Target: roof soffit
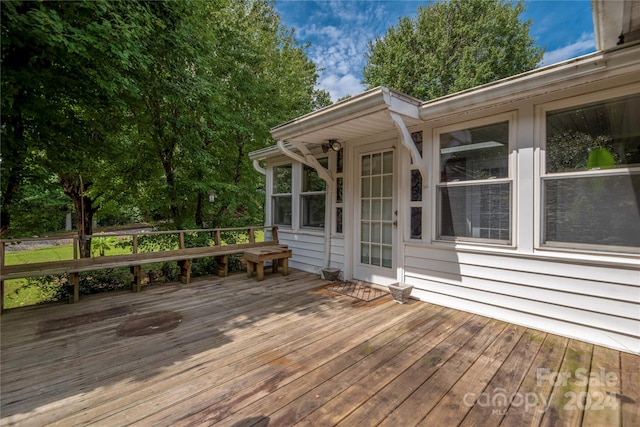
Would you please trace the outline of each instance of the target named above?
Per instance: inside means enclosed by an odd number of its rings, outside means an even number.
[[[378,87],[301,117],[273,128],[270,133],[275,140],[290,141],[298,141],[313,144],[325,143],[330,139],[337,139],[343,141],[350,140],[391,130],[396,128],[389,112],[394,112],[403,116],[409,125],[420,123],[419,108],[421,101],[384,87]]]
[[[618,46],[607,51],[594,53],[507,78],[429,101],[424,102],[420,108],[421,118],[426,121],[437,119],[458,114],[462,111],[467,112],[534,97],[560,89],[564,90],[606,77],[610,78],[635,72],[640,68],[640,41],[624,46]]]

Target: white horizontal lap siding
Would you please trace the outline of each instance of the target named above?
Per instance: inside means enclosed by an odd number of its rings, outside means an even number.
[[[333,268],[338,268],[344,270],[345,255],[344,238],[339,238],[333,237],[331,240],[331,245],[330,266]]]
[[[320,268],[323,267],[324,251],[324,237],[310,234],[294,233],[288,230],[279,230],[279,242],[288,246],[292,251],[292,256],[289,262],[290,267],[304,271],[314,273],[318,273]]]
[[[408,246],[405,250],[405,282],[414,286],[413,296],[427,301],[498,318],[503,320],[630,351],[611,341],[617,339],[636,346],[635,353],[640,350],[640,272],[636,269],[611,266],[574,264],[504,255],[467,253],[423,247]],[[593,332],[584,335],[585,331]]]
[[[602,298],[624,302],[635,301],[633,314],[638,315],[640,287],[632,285],[567,277],[549,274],[540,269],[535,273],[523,270],[514,270],[508,266],[518,268],[518,262],[513,260],[503,263],[503,267],[493,267],[417,258],[407,257],[405,264],[407,270],[416,271],[422,270],[425,275],[441,278],[451,282],[459,282],[463,284],[476,280],[489,279],[484,286],[495,290],[498,294],[505,284],[519,286],[520,288],[514,288],[514,292],[521,288],[521,297],[526,298],[540,298],[544,295],[549,295],[547,301],[552,302],[567,295],[574,297],[585,296],[599,302]],[[600,303],[593,307],[597,312]]]
[[[538,314],[533,314],[529,312],[519,312],[514,309],[488,305],[483,303],[459,298],[443,294],[438,294],[415,288],[412,293],[412,297],[438,305],[478,314],[508,322],[559,335],[636,354],[640,354],[640,339],[635,335],[628,335],[606,329],[602,329],[571,322],[567,320],[555,318],[546,318]]]
[[[447,250],[429,247],[407,246],[406,255],[424,260],[445,261],[467,265],[477,265],[502,269],[508,269],[527,272],[542,273],[549,275],[563,277],[572,277],[592,281],[612,282],[631,285],[640,290],[640,265],[636,268],[626,268],[613,265],[607,268],[595,263],[590,264],[585,261],[572,263],[565,259],[561,261],[557,260],[545,259],[541,256],[537,258],[530,256],[526,257],[507,253],[502,254],[458,251],[454,250]],[[632,264],[632,260],[620,261],[627,265]]]
[[[459,298],[520,311],[524,311],[550,318],[558,318],[589,326],[601,328],[608,328],[615,323],[615,330],[627,334],[639,336],[637,319],[638,305],[616,301],[607,302],[607,307],[611,308],[610,312],[602,312],[602,299],[577,295],[570,295],[521,286],[482,279],[475,279],[467,278],[460,284],[432,280],[428,280],[419,287],[435,293],[443,294]],[[421,281],[419,277],[415,277],[416,281]]]

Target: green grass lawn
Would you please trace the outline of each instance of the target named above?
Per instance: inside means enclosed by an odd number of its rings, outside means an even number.
[[[12,308],[30,305],[34,305],[51,299],[52,293],[52,289],[47,289],[37,286],[28,286],[29,282],[28,279],[5,280],[4,308]],[[73,260],[73,246],[70,242],[69,244],[60,245],[16,251],[5,251],[5,265],[9,265],[69,260]],[[125,254],[131,254],[131,247],[121,247],[111,244],[109,249],[105,250],[105,256]],[[264,241],[264,232],[257,230],[255,237],[257,242]],[[249,237],[236,235],[235,238],[239,242],[247,242]],[[98,256],[97,245],[94,245],[93,252],[93,256]],[[152,264],[147,266],[147,269],[152,269],[159,267]]]
[[[5,265],[25,264],[73,259],[73,244],[68,244],[17,251],[5,251]],[[5,293],[4,308],[12,308],[29,305],[33,305],[50,299],[52,291],[35,286],[28,286],[28,279],[5,280]],[[106,255],[115,255],[131,253],[131,248],[123,248],[115,247],[107,251]]]
[[[73,248],[71,244],[66,245],[62,245],[40,248],[17,251],[9,251],[5,252],[5,265],[10,265],[30,263],[47,262],[62,260],[69,260],[73,259]]]

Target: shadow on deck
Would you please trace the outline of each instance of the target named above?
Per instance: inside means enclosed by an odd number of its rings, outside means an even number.
[[[76,305],[48,305],[7,311],[2,317],[1,399],[2,425],[100,424],[107,425],[317,425],[558,425],[640,425],[638,414],[640,375],[640,357],[455,310],[415,301],[399,306],[388,296],[367,303],[327,290],[327,283],[313,275],[293,270],[289,276],[269,275],[259,283],[240,274],[223,279],[207,278],[188,285],[166,285],[147,288],[139,294],[125,292],[88,296]]]

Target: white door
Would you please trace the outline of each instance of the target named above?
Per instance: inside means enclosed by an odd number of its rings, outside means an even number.
[[[396,267],[397,213],[395,197],[395,157],[393,148],[385,148],[375,151],[362,151],[357,153],[358,170],[356,214],[354,274],[355,279],[383,285],[387,285],[397,281]]]

